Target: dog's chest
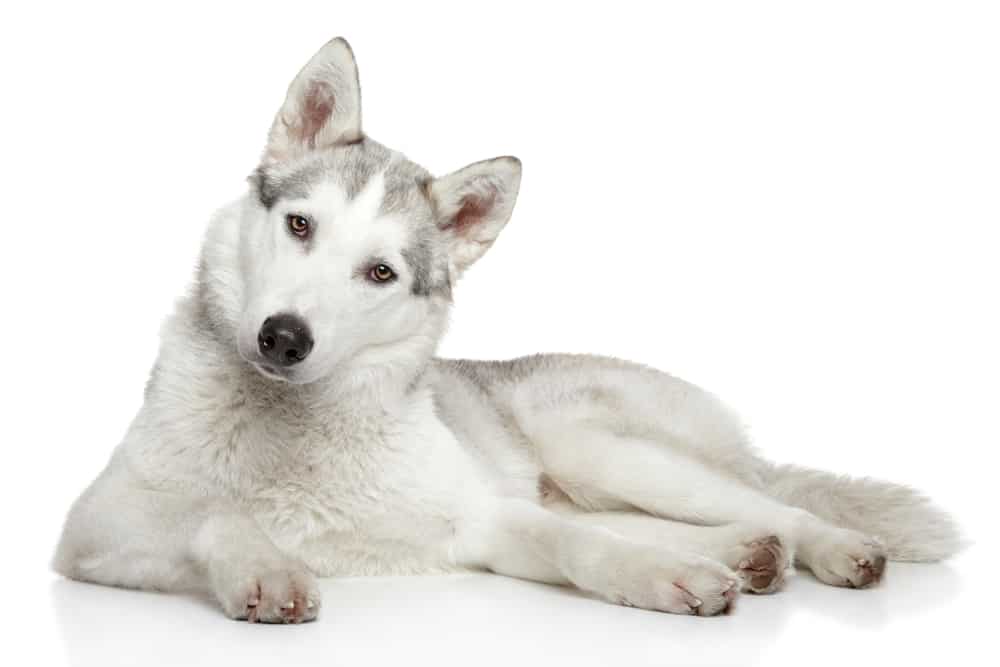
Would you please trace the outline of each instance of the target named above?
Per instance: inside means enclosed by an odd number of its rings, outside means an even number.
[[[437,418],[429,401],[417,401],[393,415],[339,414],[322,419],[257,412],[252,415],[235,415],[229,436],[219,438],[216,447],[231,447],[229,465],[216,472],[230,494],[248,509],[279,546],[302,557],[318,571],[326,574],[379,572],[424,571],[441,566],[456,517],[478,502],[486,488],[476,468],[448,430]]]

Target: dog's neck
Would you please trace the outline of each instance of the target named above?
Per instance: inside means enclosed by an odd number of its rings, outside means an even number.
[[[225,389],[265,407],[283,406],[283,413],[296,415],[298,419],[307,418],[328,422],[346,418],[356,420],[361,416],[383,416],[401,412],[409,403],[421,385],[421,379],[434,354],[438,337],[434,335],[414,337],[390,363],[375,364],[360,366],[348,364],[317,380],[306,384],[294,384],[266,377],[254,368],[239,355],[232,335],[210,318],[196,297],[176,315],[185,321],[186,329],[194,334],[187,353],[192,355],[208,353],[211,358],[207,366],[212,374],[227,385]]]

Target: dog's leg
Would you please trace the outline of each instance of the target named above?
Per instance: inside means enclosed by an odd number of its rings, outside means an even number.
[[[784,583],[786,572],[790,565],[791,554],[778,537],[763,527],[747,523],[737,523],[720,526],[702,526],[667,520],[637,512],[583,512],[573,504],[562,509],[572,520],[585,525],[602,527],[635,542],[662,546],[683,543],[684,549],[723,563],[741,576],[743,593],[768,594],[778,591]]]
[[[707,525],[741,522],[764,527],[766,531],[777,535],[818,578],[829,584],[861,588],[878,581],[885,566],[885,551],[877,541],[857,532],[836,527],[803,510],[785,505],[740,481],[710,468],[705,464],[660,442],[616,435],[600,427],[570,422],[553,417],[545,430],[536,427],[532,435],[546,472],[577,505],[592,510],[636,508],[660,517]]]
[[[122,587],[181,592],[205,592],[215,596],[229,617],[264,622],[300,622],[315,619],[319,606],[319,595],[314,577],[301,562],[281,552],[251,518],[224,501],[197,500],[174,493],[145,489],[120,469],[105,471],[76,503],[68,517],[52,567],[69,578]]]
[[[672,613],[712,615],[725,611],[737,594],[738,578],[729,568],[711,559],[661,546],[637,543],[600,528],[574,522],[527,501],[505,500],[457,524],[453,557],[459,566],[482,568],[504,575],[557,584],[569,583],[616,603]]]

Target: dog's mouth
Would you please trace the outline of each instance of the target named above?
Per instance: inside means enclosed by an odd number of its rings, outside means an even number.
[[[262,362],[251,361],[250,363],[260,374],[269,379],[285,382],[293,382],[293,372],[288,369],[282,369]]]
[[[242,344],[237,349],[239,356],[249,365],[262,376],[269,380],[282,382],[295,383],[296,369],[289,368],[276,365],[259,354],[254,350],[246,350]]]

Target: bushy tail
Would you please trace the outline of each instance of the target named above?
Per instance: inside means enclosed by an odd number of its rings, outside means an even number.
[[[964,546],[957,524],[948,514],[931,503],[927,497],[912,488],[869,478],[853,478],[791,465],[769,465],[762,471],[767,493],[788,504],[799,507],[842,527],[851,528],[880,539],[886,545],[890,560],[905,561],[938,561],[953,555]]]

